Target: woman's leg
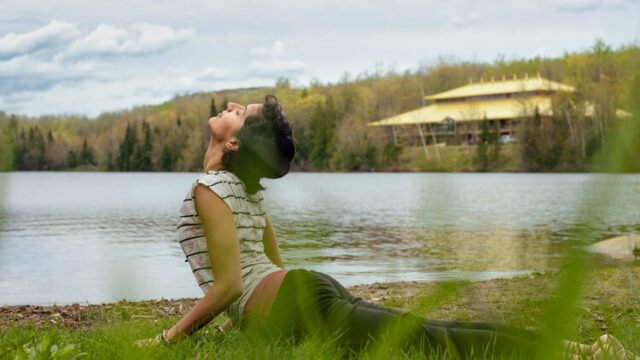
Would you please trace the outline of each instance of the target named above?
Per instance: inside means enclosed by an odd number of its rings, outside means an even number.
[[[423,320],[429,325],[440,327],[487,330],[491,331],[500,332],[527,338],[538,339],[538,334],[532,331],[516,327],[501,324],[480,322],[465,322],[451,321],[429,320]],[[395,309],[389,308],[376,304],[368,302],[359,297],[355,297],[334,278],[327,274],[319,272],[310,271],[327,280],[333,285],[341,298],[355,305],[375,309],[399,315],[404,313]]]
[[[336,280],[328,274],[312,271],[310,272],[322,277],[331,283],[340,297],[341,298],[355,305],[361,306],[382,311],[389,312],[395,314],[400,314],[403,313],[395,309],[389,308],[376,304],[368,302],[359,297],[354,296]]]
[[[466,322],[450,321],[428,320],[423,319],[425,325],[437,327],[442,327],[454,329],[481,330],[504,333],[508,335],[528,339],[532,342],[538,340],[538,334],[532,331],[516,327],[501,324],[480,322]],[[403,313],[397,310],[364,301],[363,298],[355,297],[335,279],[328,274],[310,271],[322,277],[331,283],[340,297],[341,298],[355,305],[391,313],[391,314],[402,315]]]
[[[270,323],[292,335],[311,334],[340,335],[339,340],[342,344],[353,349],[359,349],[371,342],[387,339],[401,346],[423,348],[428,352],[456,351],[464,356],[474,353],[484,352],[487,348],[492,352],[506,353],[515,351],[530,355],[534,348],[534,340],[530,337],[533,333],[522,330],[511,332],[512,328],[492,324],[430,321],[410,314],[406,314],[365,302],[353,296],[336,281],[327,275],[313,272],[293,270],[287,274],[269,319]]]

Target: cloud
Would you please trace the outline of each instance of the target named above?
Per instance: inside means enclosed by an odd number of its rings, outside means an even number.
[[[129,28],[122,28],[101,24],[91,31],[82,31],[73,23],[57,21],[52,22],[35,30],[21,33],[10,33],[0,37],[0,95],[6,96],[14,92],[37,91],[45,91],[60,83],[76,83],[89,80],[106,81],[113,81],[127,76],[121,72],[116,75],[106,76],[110,63],[106,61],[108,57],[117,55],[134,56],[142,56],[164,52],[189,39],[194,33],[193,29],[174,29],[170,27],[143,23],[133,25]],[[206,75],[214,77],[215,73],[211,70]]]
[[[461,16],[456,16],[451,20],[454,25],[460,27],[467,27],[473,25],[482,21],[483,17],[482,13],[476,12],[472,12],[468,14]]]
[[[102,24],[86,36],[76,41],[70,46],[70,55],[77,57],[96,55],[104,56],[121,55],[146,55],[164,52],[192,37],[195,32],[193,28],[176,30],[167,26],[162,26],[145,23],[133,25],[130,29],[114,27],[106,24]]]
[[[179,83],[195,86],[205,85],[206,84],[210,85],[212,81],[227,80],[234,78],[234,73],[231,69],[212,66],[207,67],[203,70],[196,72],[187,69],[183,66],[169,66],[167,69],[166,74],[170,77],[174,79]]]
[[[286,53],[286,47],[284,43],[280,41],[275,41],[271,47],[256,47],[249,50],[249,53],[254,56],[263,57],[283,57]]]
[[[249,52],[254,58],[250,63],[248,67],[247,74],[251,76],[263,78],[277,78],[283,76],[290,76],[299,74],[303,72],[306,64],[300,60],[290,60],[286,59],[287,55],[287,50],[285,44],[280,41],[275,41],[271,47],[258,47],[250,49]]]
[[[487,2],[481,7],[469,0],[448,2],[416,0],[387,0],[371,2],[356,0],[320,2],[281,1],[260,9],[260,17],[264,19],[279,18],[268,26],[252,17],[238,14],[251,14],[259,3],[255,0],[220,2],[187,0],[186,4],[164,0],[111,1],[97,12],[93,5],[78,0],[47,2],[28,0],[7,0],[0,7],[0,108],[24,111],[33,114],[56,111],[75,112],[105,110],[153,101],[164,101],[174,94],[195,91],[209,91],[228,87],[272,85],[279,76],[287,76],[293,83],[315,78],[325,82],[336,82],[345,71],[357,75],[377,62],[403,64],[445,56],[462,61],[491,61],[499,51],[509,58],[537,55],[562,56],[563,52],[588,48],[595,38],[601,38],[613,47],[638,39],[638,0],[577,0],[507,1]],[[167,35],[141,28],[141,24],[154,24]],[[13,102],[23,94],[29,100],[20,109]],[[166,71],[169,66],[184,67],[184,73],[176,74]],[[627,6],[627,10],[589,11]],[[11,89],[23,89],[22,94],[5,94]],[[204,14],[227,14],[212,18]],[[24,72],[20,77],[19,65]]]
[[[0,62],[0,94],[9,94],[14,92],[33,91],[41,91],[46,90],[59,83],[83,81],[92,78],[98,78],[99,74],[95,70],[94,64],[83,62],[79,62],[71,64],[66,64],[55,61],[44,61],[32,58],[26,55]]]
[[[602,10],[622,10],[626,9],[631,5],[638,0],[556,0],[556,8],[559,10],[569,12],[588,12]]]
[[[254,60],[250,63],[248,71],[250,75],[261,77],[274,78],[286,75],[293,75],[301,73],[304,69],[305,64],[303,61],[295,60],[287,61],[275,59],[270,61],[260,60]]]
[[[211,66],[206,68],[197,78],[202,81],[227,79],[231,76],[231,71],[227,69],[218,68],[218,67]]]
[[[128,28],[117,27],[106,24],[101,24],[91,31],[81,31],[76,24],[54,20],[44,26],[31,31],[20,33],[9,33],[0,37],[0,61],[6,60],[25,55],[32,55],[42,58],[77,59],[85,57],[100,56],[127,55],[135,56],[162,53],[190,39],[195,33],[194,28],[179,29],[146,23],[137,23]]]
[[[78,37],[80,33],[76,25],[71,23],[58,21],[51,21],[50,23],[33,31],[21,33],[10,33],[0,37],[0,60],[4,60],[19,56],[40,52],[47,50],[51,51],[56,49],[69,43],[74,39]]]

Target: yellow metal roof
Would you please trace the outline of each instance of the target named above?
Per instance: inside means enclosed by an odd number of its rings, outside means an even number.
[[[457,122],[472,121],[487,119],[510,119],[521,118],[526,115],[534,115],[536,106],[542,116],[549,116],[552,114],[551,99],[549,96],[532,96],[530,97],[497,99],[463,102],[453,102],[437,103],[385,119],[369,123],[368,126],[380,126],[403,125],[433,123],[438,123],[448,118],[450,118]]]
[[[424,96],[429,100],[436,100],[491,95],[511,93],[539,91],[566,91],[571,92],[576,90],[573,87],[546,79],[539,77],[534,78],[513,80],[474,83],[470,84],[432,95]]]

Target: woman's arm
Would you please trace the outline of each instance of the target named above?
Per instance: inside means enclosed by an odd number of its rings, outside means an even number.
[[[281,257],[279,247],[272,224],[268,216],[265,215],[266,226],[264,231],[262,240],[265,253],[272,263],[279,267],[284,269],[284,265]]]
[[[189,335],[205,325],[209,322],[242,294],[243,288],[240,266],[239,246],[235,224],[231,210],[215,193],[203,185],[198,184],[195,189],[195,203],[197,212],[202,222],[207,242],[209,255],[215,280],[214,284],[207,292],[185,316],[165,334],[165,340],[169,341],[182,335]]]

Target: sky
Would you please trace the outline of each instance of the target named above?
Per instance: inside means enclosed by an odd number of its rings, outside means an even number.
[[[139,105],[160,103],[182,94],[231,88],[273,85],[278,78],[287,77],[294,86],[306,86],[310,81],[335,82],[348,73],[352,76],[376,70],[415,70],[422,66],[432,66],[442,59],[461,61],[492,61],[502,56],[506,59],[561,56],[564,52],[586,50],[599,38],[615,47],[640,43],[640,0],[451,0],[447,1],[415,0],[332,0],[317,1],[285,0],[172,1],[166,0],[98,1],[76,0],[0,0],[0,111],[34,116],[52,114],[75,114],[93,116],[105,111],[116,111]]]

